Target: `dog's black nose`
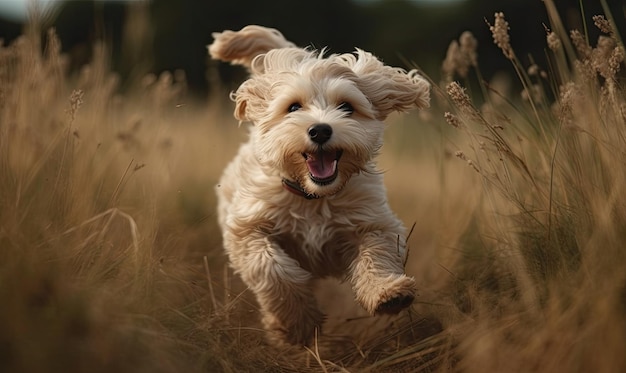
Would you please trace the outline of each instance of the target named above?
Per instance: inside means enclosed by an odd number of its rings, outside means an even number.
[[[320,124],[316,124],[310,127],[308,131],[309,136],[312,141],[321,145],[329,140],[332,135],[332,128],[329,124],[321,123]]]

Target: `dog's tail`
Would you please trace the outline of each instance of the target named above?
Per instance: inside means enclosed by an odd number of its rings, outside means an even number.
[[[249,68],[253,59],[257,56],[273,49],[295,47],[295,45],[284,38],[284,36],[277,30],[255,25],[249,25],[238,31],[227,30],[220,33],[218,32],[212,34],[214,42],[208,46],[208,51],[212,58],[244,66]]]

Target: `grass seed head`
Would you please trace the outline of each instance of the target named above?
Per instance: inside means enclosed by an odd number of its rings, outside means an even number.
[[[462,55],[466,61],[469,66],[477,67],[477,50],[478,44],[477,40],[470,31],[466,31],[461,34],[459,39],[460,49]]]
[[[79,90],[73,90],[69,100],[70,102],[70,107],[68,111],[72,121],[74,120],[77,113],[80,107],[82,106],[84,93],[82,90],[78,89]]]
[[[477,41],[471,32],[466,31],[461,34],[458,41],[454,40],[450,43],[444,60],[442,64],[442,70],[445,82],[450,82],[455,74],[462,78],[466,78],[469,72],[470,67],[477,67]]]
[[[459,58],[460,51],[459,45],[457,41],[453,40],[449,45],[446,54],[446,56],[442,64],[442,73],[444,77],[444,81],[448,82],[452,80],[454,75],[458,70],[457,65]]]
[[[445,118],[447,123],[451,125],[452,127],[457,128],[462,127],[462,124],[458,117],[453,114],[449,112],[445,112],[444,114],[444,118]]]
[[[551,50],[556,52],[557,51],[561,49],[561,43],[560,39],[557,34],[551,31],[547,35],[547,42],[548,46]]]
[[[609,71],[614,77],[617,74],[620,69],[621,64],[624,62],[624,49],[620,46],[616,46],[613,50],[610,57],[608,61],[608,65]]]
[[[598,39],[596,47],[592,50],[591,57],[591,63],[595,70],[603,77],[609,80],[613,79],[621,61],[620,59],[620,52],[615,53],[615,50],[619,48],[613,38],[601,35]],[[622,57],[623,53],[621,53]]]
[[[590,58],[592,52],[592,48],[588,43],[583,35],[577,30],[572,30],[570,33],[570,38],[579,55],[582,60],[586,60]]]
[[[592,18],[596,27],[601,31],[606,34],[612,35],[614,33],[613,28],[610,23],[604,16],[605,15],[596,15],[592,17]]]
[[[460,86],[459,82],[452,82],[447,85],[447,92],[450,97],[457,106],[461,109],[465,110],[473,108],[471,100],[466,93],[464,88]]]
[[[512,48],[510,44],[509,28],[509,24],[505,19],[503,12],[495,12],[495,18],[494,25],[489,24],[489,28],[492,34],[494,42],[498,47],[502,50],[505,57],[511,60],[515,58],[515,55]]]

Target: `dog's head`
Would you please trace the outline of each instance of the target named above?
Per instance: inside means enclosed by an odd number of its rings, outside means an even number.
[[[382,144],[384,127],[383,120],[392,112],[429,106],[429,83],[414,71],[409,72],[385,65],[370,53],[358,49],[352,54],[335,54],[326,56],[315,51],[276,43],[280,48],[264,51],[250,59],[239,57],[251,71],[251,76],[233,95],[236,104],[235,117],[241,121],[251,121],[255,126],[251,136],[256,154],[262,165],[278,171],[282,177],[297,182],[306,194],[322,197],[335,194],[347,183],[351,176],[367,169]],[[280,35],[271,30],[274,40]]]

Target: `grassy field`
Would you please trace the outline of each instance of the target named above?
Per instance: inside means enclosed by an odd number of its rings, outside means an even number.
[[[417,278],[420,294],[412,308],[396,317],[368,317],[355,303],[346,283],[319,287],[320,304],[330,318],[312,347],[276,350],[265,343],[255,300],[227,266],[216,221],[213,185],[245,136],[245,129],[237,127],[226,92],[213,95],[208,103],[196,103],[186,95],[184,78],[177,74],[144,77],[120,94],[119,79],[108,67],[106,45],[95,45],[93,62],[76,74],[67,74],[67,61],[52,30],[43,40],[35,23],[14,43],[0,47],[0,348],[0,372],[219,372],[370,372],[427,371],[502,372],[623,372],[626,368],[626,93],[623,86],[624,46],[608,15],[587,19],[587,27],[601,30],[601,39],[588,41],[586,32],[565,30],[550,2],[546,1],[550,21],[546,43],[549,66],[524,65],[509,42],[506,21],[501,13],[489,20],[496,45],[511,63],[510,74],[524,92],[507,89],[512,81],[496,80],[466,89],[472,79],[482,80],[472,35],[466,33],[450,45],[441,80],[433,77],[433,107],[425,113],[391,118],[381,160],[393,208],[412,230],[407,272]]]

